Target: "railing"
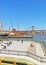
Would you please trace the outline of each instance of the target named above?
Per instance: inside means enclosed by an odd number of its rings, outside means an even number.
[[[13,55],[24,56],[30,57],[41,62],[46,62],[46,57],[41,57],[29,52],[25,51],[21,51],[9,50],[1,50],[0,48],[0,54],[8,54]]]

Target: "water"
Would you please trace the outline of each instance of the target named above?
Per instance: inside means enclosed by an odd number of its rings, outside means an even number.
[[[26,41],[31,41],[29,40],[39,42],[44,46],[45,50],[46,48],[46,34],[35,34],[33,39],[31,38],[9,38],[7,39],[16,40],[22,40],[22,39]],[[30,34],[28,35],[26,36],[33,36]]]
[[[46,34],[35,34],[34,39],[36,41],[40,42],[44,47],[46,50]]]

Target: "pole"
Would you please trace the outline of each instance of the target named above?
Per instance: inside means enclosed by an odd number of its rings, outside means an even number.
[[[0,65],[2,65],[2,61],[0,57]]]
[[[14,60],[14,65],[16,65],[16,60]]]

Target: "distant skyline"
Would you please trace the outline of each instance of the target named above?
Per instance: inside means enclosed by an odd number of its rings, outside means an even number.
[[[3,29],[9,29],[10,26],[11,30],[13,28],[18,29],[18,26],[20,30],[24,30],[27,29],[28,30],[29,28],[29,31],[31,26],[35,26],[36,28],[34,29],[46,29],[46,0],[0,0],[0,23],[2,20],[3,24]]]

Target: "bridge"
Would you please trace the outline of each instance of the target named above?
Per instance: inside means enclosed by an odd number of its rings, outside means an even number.
[[[46,34],[46,30],[43,30],[34,26],[33,26],[31,27],[30,27],[24,30],[20,31],[22,33],[23,34],[29,34],[33,33],[34,35],[34,33],[39,34]],[[19,31],[15,31],[16,33],[19,32]],[[13,31],[14,31],[14,30],[13,29]]]
[[[39,28],[33,26],[31,27],[30,27],[24,30],[18,30],[14,29],[10,31],[11,30],[3,30],[1,31],[0,29],[0,33],[3,32],[4,33],[8,33],[6,32],[10,33],[8,32],[12,33],[12,32],[16,34],[17,33],[19,32],[21,34],[46,34],[46,30],[43,30]]]

